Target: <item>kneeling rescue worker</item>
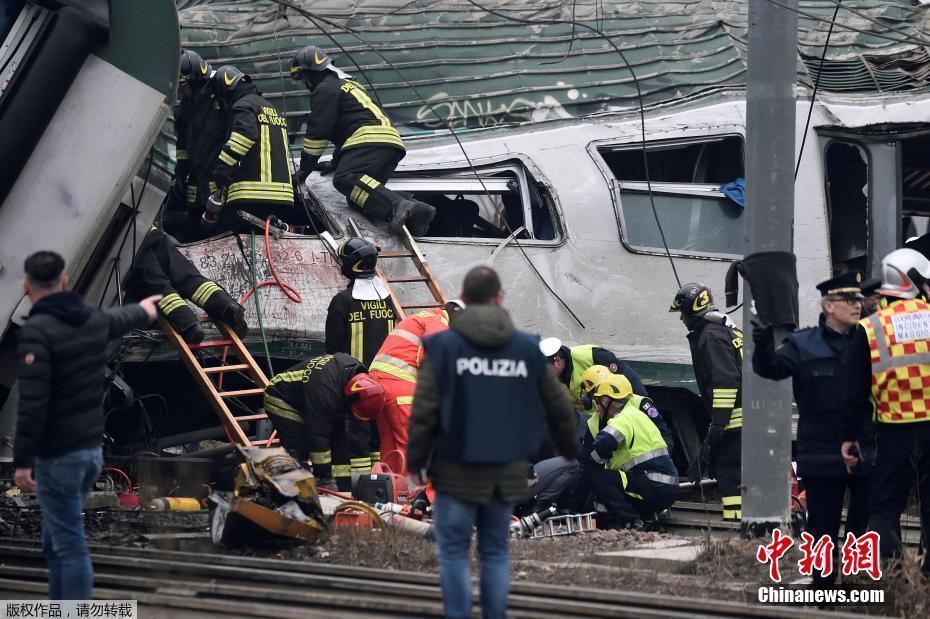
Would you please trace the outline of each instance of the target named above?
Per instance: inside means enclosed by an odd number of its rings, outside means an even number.
[[[435,214],[435,208],[419,201],[404,198],[384,186],[406,152],[401,137],[386,115],[369,96],[363,87],[333,65],[331,58],[321,48],[310,45],[298,51],[291,61],[290,73],[292,78],[303,82],[312,94],[312,109],[303,146],[298,179],[302,184],[316,166],[328,143],[332,142],[335,147],[332,163],[334,169],[333,186],[348,199],[349,205],[358,209],[374,222],[388,222],[390,231],[397,233],[407,223],[412,234],[419,236],[425,234]]]
[[[574,495],[583,500],[589,486],[598,501],[604,504],[611,520],[617,526],[632,528],[643,528],[643,521],[656,522],[656,515],[672,505],[679,494],[678,472],[669,454],[668,447],[654,421],[640,409],[641,400],[633,398],[632,386],[626,377],[612,374],[596,383],[591,393],[597,412],[588,419],[586,436],[581,451],[582,473]]]
[[[696,458],[688,476],[695,479],[706,473],[716,477],[722,496],[724,520],[741,521],[741,445],[742,411],[741,391],[743,334],[727,317],[716,309],[710,289],[699,283],[687,283],[675,295],[669,311],[680,313],[680,318],[689,331],[687,337],[690,347],[694,372],[702,400],[711,420],[701,451],[700,458]]]
[[[383,389],[365,373],[365,367],[357,360],[343,353],[310,358],[273,377],[265,391],[264,400],[265,410],[278,433],[282,446],[301,462],[309,462],[320,487],[350,492],[352,472],[366,472],[370,469],[368,424],[360,420],[372,417],[372,409],[380,409],[384,394]]]

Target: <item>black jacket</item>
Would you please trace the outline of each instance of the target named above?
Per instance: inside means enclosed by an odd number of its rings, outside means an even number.
[[[396,314],[393,302],[390,297],[383,300],[362,301],[352,297],[353,281],[346,289],[333,296],[328,308],[325,330],[325,351],[330,354],[338,352],[349,354],[361,361],[368,368],[388,334],[393,330],[396,320]]]
[[[334,160],[342,150],[367,146],[384,146],[404,151],[404,143],[386,115],[359,84],[351,80],[339,78],[335,73],[327,70],[327,75],[313,87],[311,101],[312,112],[308,121],[307,131],[303,144],[301,163],[301,170],[310,171],[331,141],[336,149]]]
[[[690,326],[691,330],[687,337],[691,350],[694,373],[703,403],[710,416],[712,424],[725,427],[730,423],[734,407],[741,410],[742,342],[742,333],[739,329],[725,325],[725,317],[717,312],[713,312],[695,320]]]
[[[226,124],[227,116],[213,97],[205,93],[199,93],[191,98],[180,100],[175,115],[175,130],[177,142],[177,161],[176,176],[184,176],[180,180],[191,182],[206,181],[211,178],[214,165],[228,134]]]
[[[18,348],[20,401],[14,448],[15,467],[30,468],[36,456],[52,456],[100,445],[104,429],[103,403],[105,382],[106,348],[109,340],[120,336],[132,329],[144,327],[148,322],[147,314],[139,305],[131,305],[102,311],[84,303],[78,293],[60,292],[45,297],[36,302],[19,334]]]
[[[437,490],[469,502],[486,503],[496,490],[503,500],[515,503],[526,500],[528,462],[504,464],[462,464],[439,456],[433,464],[431,472],[433,485]],[[409,428],[407,459],[408,470],[417,471],[428,466],[432,454],[437,453],[442,443],[440,418],[441,388],[426,356],[420,365]],[[506,311],[499,307],[475,305],[452,315],[450,328],[458,332],[479,347],[500,348],[513,337],[515,329]],[[575,435],[576,422],[568,395],[553,372],[547,369],[540,387],[540,395],[546,409],[547,424],[552,441],[561,455],[571,460],[577,456],[578,446]]]
[[[790,334],[779,347],[775,348],[771,330],[766,331],[764,337],[756,338],[752,361],[754,371],[762,377],[775,380],[792,377],[794,398],[799,410],[797,437],[798,445],[797,461],[799,475],[803,477],[818,476],[844,476],[846,469],[840,453],[842,439],[841,420],[841,405],[846,377],[847,353],[854,329],[845,334],[828,327],[822,314],[818,326],[796,331]],[[869,449],[868,428],[860,427],[857,436],[864,451]],[[867,462],[871,459],[864,453]]]

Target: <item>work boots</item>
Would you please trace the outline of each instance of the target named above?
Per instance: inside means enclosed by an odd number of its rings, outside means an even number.
[[[234,300],[230,296],[225,290],[217,286],[210,294],[208,298],[203,302],[201,306],[210,317],[216,320],[220,320],[229,325],[240,338],[244,337],[248,332],[248,326],[245,320],[244,313],[244,308]]]
[[[422,236],[427,233],[429,226],[435,215],[436,209],[432,206],[413,199],[403,199],[394,207],[389,224],[389,230],[394,233],[400,233],[405,223],[413,236]]]
[[[181,336],[188,345],[195,345],[201,343],[205,337],[205,333],[196,316],[185,300],[177,293],[170,293],[157,302],[157,306],[163,316]]]

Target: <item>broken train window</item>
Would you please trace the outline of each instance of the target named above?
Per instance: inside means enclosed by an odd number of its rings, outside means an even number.
[[[718,137],[650,143],[646,147],[649,173],[656,210],[670,250],[677,253],[690,254],[720,254],[743,255],[743,206],[720,189],[744,177],[743,141],[741,136],[720,136]],[[621,221],[623,239],[632,248],[648,250],[664,249],[650,200],[641,144],[624,144],[598,147],[598,152],[613,174]],[[727,193],[740,196],[741,189]]]
[[[520,162],[507,162],[488,166],[476,166],[480,181],[471,169],[440,170],[396,173],[387,184],[388,188],[436,207],[436,215],[425,237],[492,239],[506,238],[512,230],[519,239],[554,240],[559,234],[555,224],[553,200],[544,184],[536,182]]]

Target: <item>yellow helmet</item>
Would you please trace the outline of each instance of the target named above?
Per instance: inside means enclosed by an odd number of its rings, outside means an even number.
[[[582,373],[580,383],[580,389],[582,394],[589,392],[599,382],[612,375],[612,373],[607,366],[601,365],[592,365]]]
[[[631,396],[633,392],[631,384],[627,378],[621,374],[611,374],[595,384],[592,394],[595,398],[607,396],[615,400],[624,400]]]

